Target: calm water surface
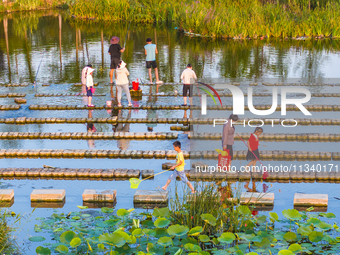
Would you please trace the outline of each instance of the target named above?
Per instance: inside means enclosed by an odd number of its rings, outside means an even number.
[[[94,77],[95,82],[100,82],[96,93],[107,95],[102,97],[94,97],[94,104],[103,105],[110,97],[108,83],[108,77],[110,57],[107,52],[111,35],[119,36],[123,46],[129,24],[104,24],[92,22],[75,21],[64,13],[50,12],[20,13],[0,17],[0,83],[33,83],[37,74],[37,87],[12,88],[0,87],[0,93],[26,93],[28,102],[18,111],[1,111],[0,118],[25,116],[30,117],[88,117],[90,113],[86,111],[29,111],[28,106],[34,104],[60,104],[77,105],[86,103],[86,97],[34,97],[34,93],[79,93],[81,88],[71,85],[80,82],[81,69],[88,63],[92,63],[96,71]],[[271,81],[269,82],[338,83],[340,40],[327,40],[287,41],[283,40],[263,41],[226,41],[187,37],[180,33],[173,27],[162,26],[158,27],[131,24],[126,43],[126,51],[121,55],[131,74],[130,80],[147,81],[148,76],[145,67],[144,45],[147,37],[152,37],[159,49],[158,60],[160,77],[163,81],[178,83],[180,75],[187,63],[191,62],[201,82],[241,82],[240,88],[246,92],[249,82]],[[129,181],[6,180],[2,180],[0,186],[4,188],[13,188],[15,192],[15,201],[10,210],[29,214],[32,210],[29,195],[34,188],[56,188],[65,189],[67,194],[66,205],[57,211],[67,213],[82,204],[82,193],[86,188],[117,189],[117,208],[133,208],[133,195],[135,190],[130,189]],[[93,144],[85,140],[0,140],[0,148],[37,149],[87,149],[172,150],[172,140],[159,141],[115,140],[95,140]],[[117,168],[154,169],[156,173],[161,171],[161,164],[167,160],[162,159],[142,160],[107,159],[0,159],[0,167],[41,167],[45,164],[58,167],[79,168]],[[273,183],[269,189],[275,193],[275,202],[274,211],[278,212],[293,207],[294,192],[329,194],[329,205],[328,210],[340,217],[339,201],[335,199],[339,185],[334,183]],[[21,126],[0,124],[0,132],[86,132],[86,124],[38,124]],[[323,142],[262,142],[267,148],[259,147],[263,150],[339,151],[339,143]],[[33,227],[36,223],[35,218],[52,214],[53,209],[36,209],[18,233],[19,242],[28,254],[32,254],[38,243],[26,243],[26,238],[34,234]],[[274,128],[265,125],[265,132],[276,133],[339,133],[339,128],[334,126],[300,126],[289,129],[278,126]],[[186,133],[179,132],[179,139],[183,144],[184,150],[213,150],[220,147],[220,141],[189,141]],[[137,105],[153,104],[158,105],[171,104],[175,105],[182,104],[182,97],[158,97],[152,96],[133,103]],[[166,182],[168,172],[140,184],[140,189],[157,189]],[[155,112],[157,118],[183,118],[185,113],[181,111],[168,111],[163,110]],[[143,110],[122,111],[120,117],[144,118],[149,116],[150,112]],[[308,104],[339,105],[339,98],[312,98]],[[339,93],[339,86],[314,86],[309,88],[311,92],[332,93]],[[313,112],[311,118],[323,118],[340,119],[340,112]],[[93,118],[114,116],[119,113],[102,110],[92,111]],[[194,126],[195,131],[204,132],[221,132],[222,127]],[[181,91],[181,85],[164,85],[159,88],[159,92]],[[146,124],[132,124],[127,127],[133,132],[147,132]],[[157,124],[154,128],[154,132],[170,132],[170,124]],[[95,124],[97,130],[103,132],[112,132],[112,124]],[[228,117],[231,112],[209,111],[209,117]],[[305,118],[301,112],[288,112],[286,118]],[[268,97],[258,97],[254,99],[254,104],[268,104]],[[254,88],[255,92],[270,92],[272,88],[261,85]],[[234,150],[246,150],[243,142],[235,141]],[[237,132],[252,132],[254,128],[237,126]],[[13,98],[0,98],[0,104],[13,104]],[[264,163],[273,165],[288,164],[292,162],[269,161]],[[339,164],[336,161],[302,162],[302,163]],[[246,161],[234,160],[233,165],[238,166],[245,165]],[[281,118],[280,112],[275,112],[269,118]],[[223,98],[223,104],[231,104],[231,98]],[[144,92],[149,93],[150,86],[142,86]],[[245,117],[256,117],[247,111]],[[53,84],[47,87],[42,87],[42,83]],[[257,184],[260,192],[263,185]],[[213,104],[212,100],[208,98],[208,104]],[[174,190],[175,185],[173,182],[170,189]],[[152,88],[151,92],[155,93],[156,89]],[[194,113],[195,118],[200,113]],[[127,103],[124,96],[123,103]]]

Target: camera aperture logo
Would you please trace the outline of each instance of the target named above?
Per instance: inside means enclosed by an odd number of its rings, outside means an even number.
[[[287,111],[286,109],[288,104],[295,105],[304,115],[309,116],[313,115],[302,105],[307,102],[311,99],[311,95],[310,91],[304,88],[288,87],[281,87],[281,115],[285,116]],[[243,92],[241,89],[233,85],[221,84],[216,84],[215,87],[217,89],[226,89],[230,90],[232,94],[233,106],[233,114],[238,115],[244,115],[245,107],[245,100]],[[272,95],[272,104],[270,109],[264,110],[258,110],[254,108],[253,101],[253,89],[249,86],[247,100],[249,111],[254,114],[260,116],[267,116],[275,112],[278,105],[278,88],[273,86]],[[201,94],[201,114],[206,116],[207,112],[207,99],[206,94]],[[303,94],[306,96],[303,98],[287,98],[288,93],[294,93]],[[210,86],[209,87],[215,94],[220,100],[220,97],[214,88]],[[213,99],[216,105],[216,102],[211,93],[208,90],[209,94]],[[221,105],[222,105],[221,99],[220,101]],[[206,84],[203,85],[207,86]]]

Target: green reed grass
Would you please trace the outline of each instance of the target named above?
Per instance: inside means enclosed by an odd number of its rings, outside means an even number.
[[[93,18],[98,20],[117,21],[126,21],[140,23],[155,23],[172,22],[177,26],[184,29],[186,31],[215,37],[240,38],[255,38],[264,36],[271,37],[327,36],[340,37],[340,29],[338,25],[340,21],[340,3],[335,1],[319,1],[293,0],[276,2],[264,2],[257,0],[212,0],[190,1],[186,0],[182,1],[176,0],[169,1],[161,0],[131,0],[127,1],[111,0],[75,0],[75,2],[70,8],[71,13],[77,17],[82,18]],[[310,1],[312,8],[308,7]]]

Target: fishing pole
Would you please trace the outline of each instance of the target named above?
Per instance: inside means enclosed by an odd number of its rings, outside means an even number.
[[[269,176],[268,175],[267,171],[265,167],[262,163],[254,153],[252,150],[251,152],[259,162],[262,166],[264,171],[263,174],[263,179],[265,179]],[[237,135],[246,146],[248,147],[248,146],[245,142],[241,137],[240,135],[236,133]]]
[[[32,88],[35,88],[36,84],[37,77],[40,69],[41,64],[45,54],[45,50],[44,52],[39,65],[37,71],[34,82]]]
[[[131,21],[130,20],[128,28],[125,39],[123,48],[125,48],[127,40],[128,35],[130,28]]]

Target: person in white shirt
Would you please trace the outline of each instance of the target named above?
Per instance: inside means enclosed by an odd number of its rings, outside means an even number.
[[[186,69],[182,72],[181,79],[183,83],[183,96],[184,102],[183,106],[186,106],[187,104],[187,97],[189,96],[190,105],[192,105],[193,83],[194,85],[195,81],[196,83],[197,77],[195,73],[192,69],[192,65],[190,64],[188,64]]]
[[[129,72],[126,67],[126,63],[124,61],[120,61],[118,65],[115,73],[116,79],[116,86],[118,91],[117,96],[118,105],[120,108],[121,104],[122,90],[125,92],[128,100],[128,106],[130,107],[132,106],[130,93],[129,88],[129,81],[127,76],[129,75]]]
[[[86,93],[86,73],[88,68],[92,68],[92,65],[90,64],[86,65],[82,70],[81,78],[82,88],[82,93]]]
[[[86,71],[86,88],[88,100],[88,107],[94,107],[93,103],[92,105],[93,85],[93,73],[95,69],[88,67],[88,69]]]

